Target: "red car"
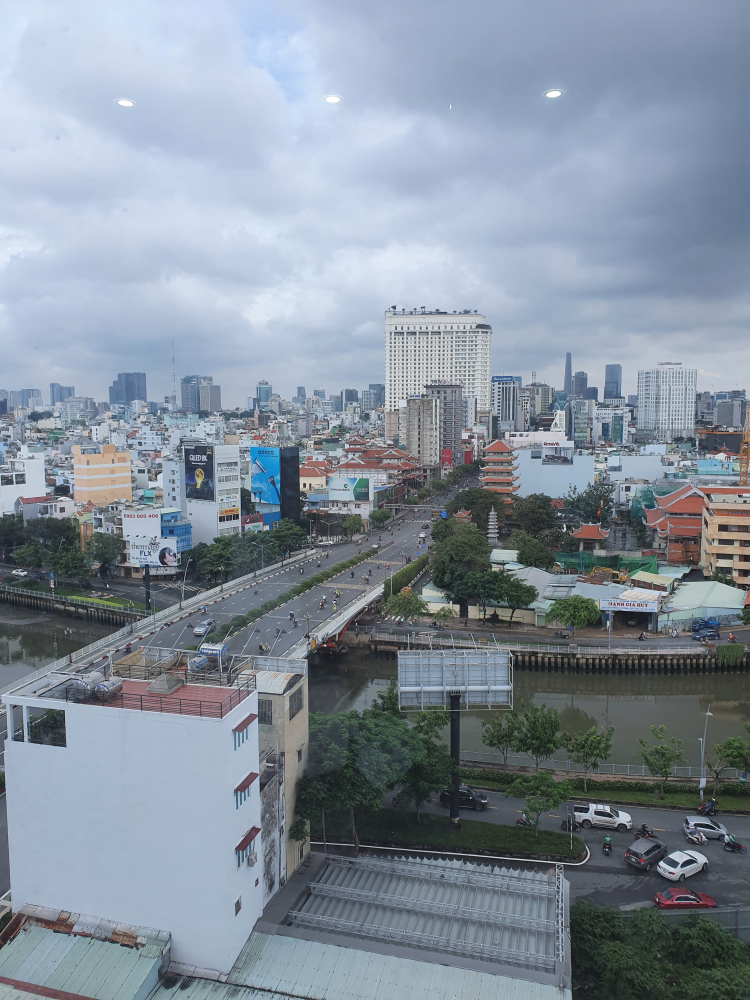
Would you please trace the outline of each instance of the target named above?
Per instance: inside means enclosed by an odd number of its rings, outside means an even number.
[[[712,897],[704,893],[680,888],[669,888],[654,894],[653,899],[655,906],[661,909],[691,909],[716,907],[717,903]]]

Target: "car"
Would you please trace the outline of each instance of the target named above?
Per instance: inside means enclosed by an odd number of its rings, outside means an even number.
[[[640,870],[648,872],[655,865],[666,856],[668,849],[662,842],[645,839],[638,839],[626,850],[624,855],[626,863]]]
[[[654,905],[661,909],[689,909],[710,908],[718,906],[715,899],[707,894],[685,889],[673,890],[668,888],[654,894],[653,899]]]
[[[216,626],[216,622],[210,618],[197,623],[194,628],[193,631],[194,636],[199,637],[207,636]]]
[[[723,838],[727,831],[724,825],[713,819],[698,815],[693,816],[686,816],[682,826],[686,836],[690,825],[695,826],[696,829],[701,832],[709,839],[718,839]]]
[[[704,639],[709,640],[720,640],[720,633],[714,629],[706,629],[701,631],[693,631],[692,638],[699,641]]]
[[[423,523],[421,526],[422,529],[425,530],[429,528],[429,524],[427,523]]]
[[[22,578],[28,576],[28,572],[26,570],[16,569],[12,571],[12,575],[16,577]]]
[[[586,829],[596,826],[614,829],[624,832],[632,828],[632,820],[630,814],[602,804],[584,803],[578,803],[573,805],[574,818]]]
[[[459,785],[459,808],[470,809],[477,811],[482,811],[487,808],[488,800],[487,795],[482,792],[477,791],[467,785]],[[450,787],[446,786],[440,794],[439,799],[442,806],[450,807],[451,791]]]
[[[714,618],[699,618],[692,621],[692,631],[696,631],[707,628],[712,629],[719,629],[720,623],[718,619]]]
[[[674,851],[660,862],[657,867],[658,872],[669,880],[682,882],[685,878],[698,872],[708,870],[708,859],[702,854],[696,851],[687,850],[685,851]]]

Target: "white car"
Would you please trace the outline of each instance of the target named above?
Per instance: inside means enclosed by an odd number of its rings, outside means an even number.
[[[573,807],[575,820],[579,822],[585,830],[595,826],[613,829],[624,832],[632,828],[632,820],[630,814],[607,805],[591,803],[576,803]]]
[[[687,877],[701,871],[705,871],[708,867],[708,860],[704,855],[696,851],[688,850],[684,851],[674,851],[657,864],[657,869],[661,875],[670,880],[682,882]]]
[[[12,575],[16,577],[23,578],[28,576],[28,572],[24,570],[18,569],[12,570]]]

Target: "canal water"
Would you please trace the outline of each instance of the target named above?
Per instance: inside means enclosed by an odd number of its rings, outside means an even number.
[[[750,675],[727,675],[652,677],[625,676],[619,677],[536,673],[517,671],[514,676],[514,701],[517,708],[524,704],[543,704],[558,709],[563,729],[574,732],[596,725],[614,727],[612,761],[619,764],[640,764],[638,737],[650,738],[649,726],[664,723],[668,737],[674,736],[681,740],[686,764],[699,766],[698,736],[702,738],[707,708],[713,714],[708,718],[707,747],[733,736],[748,737],[742,723],[750,721]],[[351,650],[346,656],[310,659],[310,711],[331,712],[367,708],[376,696],[396,674],[396,660],[379,657],[360,648]],[[462,747],[464,751],[492,751],[481,742],[482,720],[488,718],[488,713],[471,712],[462,717]]]
[[[649,725],[665,723],[668,735],[682,739],[686,763],[699,765],[698,736],[702,736],[706,710],[710,707],[707,741],[709,747],[732,736],[747,736],[742,724],[750,721],[750,675],[723,675],[660,677],[613,677],[517,672],[514,678],[515,705],[535,703],[557,708],[565,730],[573,732],[593,726],[614,725],[613,762],[640,764],[638,737],[649,738]],[[0,603],[0,688],[110,633],[112,627]],[[313,657],[310,661],[310,711],[329,712],[366,708],[396,673],[396,660],[378,657],[359,647],[340,657]],[[471,712],[462,717],[462,749],[490,752],[481,742],[482,724],[488,713]]]

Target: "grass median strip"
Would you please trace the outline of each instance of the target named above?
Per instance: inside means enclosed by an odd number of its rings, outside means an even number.
[[[448,818],[428,813],[422,814],[418,823],[415,813],[386,808],[376,811],[369,811],[357,820],[357,832],[362,843],[392,847],[509,856],[522,858],[552,860],[580,860],[585,854],[585,846],[576,836],[572,837],[572,848],[569,834],[540,829],[537,838],[531,830],[461,817],[461,830],[456,832],[448,831]],[[326,813],[326,836],[329,841],[349,841],[351,831],[347,824],[334,814]],[[313,839],[322,840],[322,827],[319,821],[312,822],[311,831]]]

